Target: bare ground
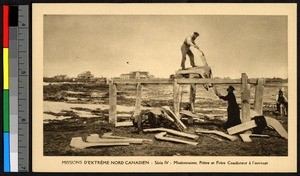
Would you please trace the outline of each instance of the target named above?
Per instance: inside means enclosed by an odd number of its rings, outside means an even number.
[[[56,116],[71,116],[71,118],[60,120],[51,120],[44,124],[44,155],[47,156],[174,156],[248,156],[288,156],[288,140],[281,138],[277,132],[271,129],[264,130],[262,134],[267,134],[271,138],[262,138],[252,137],[252,143],[246,143],[241,140],[232,141],[211,134],[199,134],[198,145],[196,146],[189,145],[156,140],[154,137],[155,133],[146,133],[140,132],[139,134],[131,133],[133,127],[115,127],[108,123],[107,115],[109,110],[78,108],[74,108],[67,111],[62,109],[60,113],[54,112],[43,112],[46,114]],[[67,84],[61,85],[52,85],[44,86],[44,100],[50,101],[71,103],[88,104],[108,104],[108,89],[107,85],[91,85],[79,84],[75,85]],[[71,137],[82,137],[84,141],[89,134],[97,134],[101,135],[107,132],[111,132],[115,135],[138,138],[145,138],[152,139],[153,143],[144,143],[141,145],[120,146],[77,149],[70,147]],[[205,99],[195,103],[202,109],[196,111],[209,114],[227,113],[218,109],[218,107],[227,107],[227,102]],[[135,99],[131,97],[135,95],[135,88],[128,88],[124,91],[118,92],[118,105],[134,106]],[[211,123],[187,125],[187,132],[194,133],[198,128],[213,129],[227,132],[222,129],[220,121]],[[157,107],[164,106],[172,106],[173,102],[169,98],[151,99],[148,98],[142,101],[143,106]],[[276,116],[272,113],[273,105],[269,107],[267,103],[264,108],[264,115],[270,116],[280,121],[286,130],[288,121],[287,116]],[[87,118],[80,116],[73,111],[75,110],[89,112],[97,117]],[[275,97],[277,88],[266,88],[266,97]],[[155,97],[162,97],[167,93],[163,91],[161,96],[158,91]],[[215,137],[224,139],[222,141],[215,139]],[[123,88],[119,86],[118,90]],[[204,98],[202,94],[200,98]],[[272,103],[275,100],[271,99]]]
[[[154,137],[155,133],[145,133],[141,132],[138,134],[131,133],[132,127],[113,127],[112,125],[108,124],[106,119],[92,118],[71,118],[60,121],[44,124],[44,155],[49,156],[171,156],[175,155],[190,156],[287,156],[288,152],[288,143],[286,139],[281,138],[276,131],[269,129],[264,130],[262,134],[268,134],[271,138],[258,138],[252,137],[252,143],[245,143],[240,139],[236,141],[231,141],[224,139],[221,141],[214,139],[214,135],[200,134],[197,140],[198,144],[197,146],[161,141],[156,140]],[[153,143],[144,143],[140,145],[121,146],[78,149],[73,148],[69,146],[72,137],[81,137],[85,140],[89,134],[97,134],[101,135],[106,132],[111,132],[115,135],[138,138],[145,138],[152,139]],[[197,128],[201,128],[223,130],[217,126],[219,125],[209,124],[188,125],[187,132],[193,133]],[[287,127],[286,117],[281,116],[274,117],[282,122],[285,128]]]

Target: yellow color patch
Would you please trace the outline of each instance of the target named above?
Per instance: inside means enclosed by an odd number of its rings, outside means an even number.
[[[8,48],[3,48],[3,88],[8,90],[9,88],[9,59]]]

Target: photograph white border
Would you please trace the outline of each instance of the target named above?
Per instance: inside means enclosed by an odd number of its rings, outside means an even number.
[[[297,37],[296,33],[297,29],[297,4],[230,4],[232,3],[222,4],[205,3],[181,4],[94,4],[89,3],[85,4],[50,4],[46,3],[42,4],[34,3],[32,6],[32,170],[35,172],[136,172],[234,172],[297,172],[297,59]],[[271,156],[256,157],[242,156],[219,157],[213,156],[145,156],[137,157],[87,156],[43,156],[43,45],[43,19],[44,15],[154,15],[159,15],[274,15],[288,15],[288,90],[289,104],[288,135],[288,156],[281,156],[277,157]],[[221,161],[226,162],[230,161],[249,162],[253,161],[258,162],[268,162],[268,165],[211,165],[168,165],[156,165],[153,161],[167,161],[171,162],[176,161],[188,162],[193,161],[204,161],[208,162]],[[85,161],[146,161],[151,161],[149,165],[130,164],[118,165],[108,164],[85,164]],[[81,161],[82,164],[63,164],[63,161]]]

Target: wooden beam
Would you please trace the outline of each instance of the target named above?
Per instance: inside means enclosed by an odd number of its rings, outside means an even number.
[[[211,137],[213,139],[223,142],[221,141],[225,141],[224,140],[216,136],[208,136]]]
[[[252,140],[250,138],[250,134],[239,134],[241,138],[244,142],[252,142]]]
[[[202,130],[198,129],[197,131],[196,129],[196,133],[200,133],[211,134],[215,134],[221,136],[230,140],[233,141],[237,140],[237,137],[235,136],[229,135],[223,132],[215,130]]]
[[[241,80],[231,79],[226,79],[210,78],[200,78],[202,79],[196,78],[188,78],[184,79],[178,79],[178,84],[209,84],[242,84]],[[248,83],[251,84],[257,84],[257,79],[248,79]]]
[[[210,71],[210,67],[206,66],[199,66],[201,67],[196,67],[188,68],[184,70],[180,70],[176,71],[175,75],[176,73],[176,75],[189,74],[197,74],[204,75],[204,74],[209,72]]]
[[[268,126],[270,126],[280,134],[280,136],[286,139],[288,139],[288,134],[286,130],[283,127],[279,121],[273,118],[266,116],[263,117],[267,120],[266,121]],[[227,129],[228,133],[230,134],[234,134],[242,132],[253,128],[257,126],[254,120],[251,120],[251,121],[243,123]],[[255,114],[257,113],[252,110],[251,110],[252,112],[251,113]]]
[[[117,121],[117,91],[116,84],[115,84],[111,81],[109,81],[109,123],[111,124],[115,124]]]
[[[180,84],[209,84],[207,83],[216,84],[240,84],[242,83],[240,79],[228,79],[208,78],[200,78],[202,79],[196,78],[179,78],[181,79],[177,79],[177,83]],[[173,79],[165,78],[159,78],[161,79],[155,78],[151,78],[149,79],[113,79],[114,84],[139,84],[137,83],[146,84],[173,84],[174,80]],[[251,84],[257,84],[257,79],[248,79],[248,83]]]
[[[246,122],[232,127],[227,129],[228,133],[228,134],[232,135],[238,133],[251,129],[257,126],[254,120],[252,120],[247,122]]]
[[[281,136],[286,139],[288,139],[288,134],[287,132],[283,127],[279,121],[273,118],[265,116],[265,117],[267,124],[268,125],[269,125],[275,129],[280,135]]]
[[[138,129],[141,129],[142,118],[141,115],[141,109],[142,93],[142,86],[140,82],[137,86],[136,99],[135,105],[134,116],[133,114],[136,123],[138,124]]]
[[[248,83],[248,76],[244,73],[242,73],[242,78],[241,95],[241,103],[242,115],[241,119],[242,123],[243,123],[247,122],[251,120],[250,115],[250,85]]]
[[[198,143],[196,142],[192,142],[178,139],[169,137],[165,137],[165,135],[168,133],[166,132],[162,132],[155,135],[155,137],[156,139],[161,140],[173,142],[182,143],[196,146]]]
[[[204,120],[204,119],[192,117],[184,117],[180,119],[185,120],[186,120],[188,124],[199,123],[203,123],[208,122]]]
[[[193,139],[197,139],[200,137],[197,135],[187,133],[174,130],[165,128],[153,128],[151,129],[145,129],[142,131],[147,132],[165,132],[179,136],[184,137],[190,138]]]
[[[114,83],[117,84],[136,84],[140,83],[145,84],[173,84],[173,79],[165,78],[151,78],[147,79],[114,79]]]
[[[194,114],[195,108],[196,93],[196,84],[191,84],[190,87],[190,91],[189,102],[191,106],[191,110]],[[196,76],[192,74],[188,75],[191,77],[189,78],[193,78]]]
[[[203,119],[206,115],[202,113],[196,113],[198,114],[193,113],[190,111],[185,110],[181,110],[180,113],[180,114],[184,114],[184,115],[196,118],[202,118]]]
[[[132,138],[118,139],[114,139],[100,138],[98,134],[91,134],[87,137],[86,141],[90,143],[123,143],[142,144],[143,142],[143,140],[141,139],[135,138],[137,139]]]
[[[102,138],[111,139],[137,139],[135,138],[126,137],[120,136],[114,136],[113,133],[109,132],[108,133],[104,133],[102,136]],[[152,139],[140,138],[138,138],[143,140],[143,142],[153,142]]]
[[[262,79],[258,79],[255,91],[255,95],[254,110],[255,111],[260,115],[263,115],[263,97],[264,87],[263,83],[264,85],[264,80]]]
[[[173,101],[174,111],[175,115],[179,117],[180,108],[181,98],[181,88],[179,84],[177,84],[177,80],[175,78],[173,86]]]
[[[75,137],[73,138],[72,139],[70,145],[72,147],[82,149],[89,147],[106,146],[127,146],[130,144],[128,143],[88,143],[83,141],[81,137]]]
[[[239,134],[241,138],[244,142],[252,142],[251,138],[249,137],[263,137],[267,138],[270,136],[268,135],[255,134],[245,133],[243,134]]]
[[[129,127],[127,126],[133,126],[133,122],[131,121],[125,121],[123,122],[117,122],[115,123],[115,127],[127,127],[125,126]]]
[[[163,106],[162,108],[169,116],[175,120],[175,123],[180,130],[182,131],[186,129],[187,128],[182,122],[179,117],[180,116],[176,116],[168,106]]]
[[[270,136],[269,135],[259,134],[250,134],[250,137],[258,137],[269,138]]]

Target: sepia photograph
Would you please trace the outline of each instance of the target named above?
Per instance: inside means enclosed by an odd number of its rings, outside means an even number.
[[[291,92],[296,92],[290,87],[295,79],[290,77],[292,68],[289,62],[289,16],[281,14],[206,14],[182,13],[168,14],[146,13],[113,14],[49,13],[40,15],[42,40],[39,46],[42,50],[42,55],[38,83],[42,83],[39,93],[39,108],[39,121],[42,143],[41,156],[46,157],[68,157],[73,159],[61,160],[60,165],[87,164],[105,166],[155,165],[161,167],[172,166],[195,167],[209,165],[221,165],[244,166],[254,165],[262,167],[271,163],[264,158],[281,157],[289,157],[291,153],[289,144],[297,145],[290,137],[291,121],[295,117],[291,109]],[[105,161],[102,157],[138,157],[138,159]],[[205,160],[212,157],[237,157],[246,159],[209,160]],[[93,157],[96,161],[81,161],[71,157]],[[152,161],[153,157],[172,158]],[[259,157],[259,160],[248,160],[248,157]],[[192,7],[191,12],[196,10]]]

